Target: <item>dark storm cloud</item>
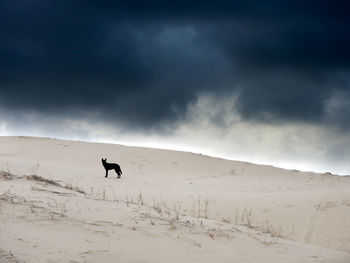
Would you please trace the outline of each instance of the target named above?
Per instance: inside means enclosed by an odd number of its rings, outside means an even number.
[[[339,125],[349,114],[349,105],[334,99],[337,93],[349,95],[350,37],[349,2],[303,1],[207,1],[34,1],[2,1],[0,5],[0,99],[1,107],[14,112],[28,110],[51,114],[77,114],[83,112],[108,119],[124,125],[141,128],[151,128],[176,121],[184,115],[187,105],[202,93],[221,94],[239,94],[238,109],[244,118],[263,121],[288,120],[321,122],[329,120],[328,102],[341,105],[332,108],[337,117],[331,124]]]

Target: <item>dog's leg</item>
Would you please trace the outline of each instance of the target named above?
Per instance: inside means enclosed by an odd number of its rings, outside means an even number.
[[[118,178],[120,178],[120,173],[116,168],[115,170],[116,174],[117,172]]]
[[[108,176],[108,170],[106,168],[106,174],[105,178],[109,177]]]

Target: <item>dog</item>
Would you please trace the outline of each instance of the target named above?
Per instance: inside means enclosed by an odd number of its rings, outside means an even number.
[[[115,163],[107,163],[107,159],[103,159],[102,157],[102,164],[104,167],[106,171],[106,175],[105,178],[109,177],[108,176],[108,170],[116,170],[114,171],[118,174],[118,178],[120,178],[122,173],[121,169],[119,165]]]

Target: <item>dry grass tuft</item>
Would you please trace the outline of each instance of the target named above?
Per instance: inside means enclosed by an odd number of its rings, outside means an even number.
[[[76,192],[83,194],[85,194],[85,191],[82,189],[78,187],[74,186],[72,186],[72,184],[61,185],[61,184],[57,182],[52,179],[48,179],[34,174],[32,175],[28,175],[24,176],[25,179],[43,183],[46,184],[52,185],[58,187],[63,188]]]
[[[8,172],[4,171],[0,171],[0,179],[7,180],[12,180],[16,178],[16,176]]]
[[[47,179],[43,177],[33,174],[31,175],[24,176],[25,179],[43,183],[53,185],[59,187],[63,187],[60,184],[55,181],[51,179]]]
[[[72,184],[66,184],[66,186],[61,186],[61,185],[57,183],[59,187],[62,187],[69,190],[83,194],[86,194],[86,192],[82,189],[76,186],[72,186]]]

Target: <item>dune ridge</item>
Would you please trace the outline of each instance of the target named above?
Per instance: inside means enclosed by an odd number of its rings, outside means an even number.
[[[0,261],[19,260],[30,262],[94,262],[102,258],[107,262],[114,262],[117,257],[120,262],[153,261],[177,262],[183,260],[190,262],[211,262],[219,259],[221,263],[236,260],[254,262],[258,259],[263,262],[349,262],[350,258],[350,198],[350,177],[286,170],[269,166],[262,166],[249,163],[225,160],[191,153],[107,144],[28,137],[0,137],[0,248],[7,253]],[[105,178],[100,158],[106,158],[110,161],[119,163],[124,172],[120,180],[111,172],[109,178]]]

